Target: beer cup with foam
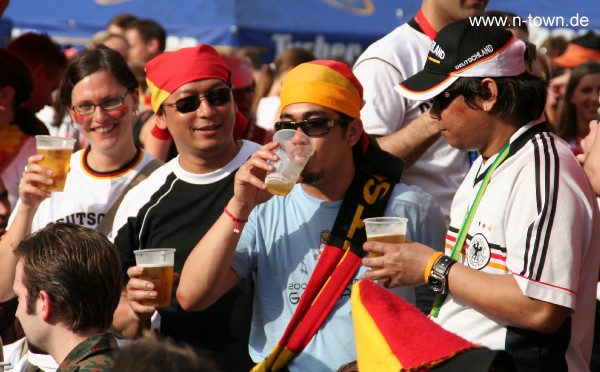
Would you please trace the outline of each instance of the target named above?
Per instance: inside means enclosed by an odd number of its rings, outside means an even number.
[[[35,135],[37,154],[41,154],[45,156],[38,164],[53,171],[49,177],[53,179],[54,183],[50,185],[42,184],[38,184],[39,188],[50,191],[62,192],[64,189],[68,172],[69,172],[71,155],[73,151],[75,143],[75,139],[43,135]]]
[[[164,307],[170,306],[171,302],[173,283],[173,271],[175,248],[157,248],[153,249],[143,249],[134,251],[137,266],[140,266],[144,269],[140,279],[151,281],[154,285],[154,289],[157,293],[157,297],[154,299],[142,301],[142,304],[147,306]]]

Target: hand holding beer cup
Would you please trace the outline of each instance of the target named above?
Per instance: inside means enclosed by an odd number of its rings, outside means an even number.
[[[75,143],[75,139],[43,135],[36,135],[36,145],[37,153],[43,156],[42,160],[37,163],[47,169],[52,170],[49,176],[53,181],[50,185],[45,183],[38,183],[38,187],[43,190],[62,192],[66,183],[67,173],[69,172],[71,155],[73,151]]]
[[[401,244],[405,243],[406,229],[408,219],[403,217],[377,217],[373,218],[367,218],[363,220],[366,229],[367,241],[375,241],[385,243]],[[379,257],[383,254],[379,253],[369,252],[369,257]],[[374,267],[371,269],[381,269],[381,267]],[[387,281],[387,279],[381,281]]]
[[[282,129],[274,133],[273,141],[279,143],[279,147],[275,151],[280,161],[270,163],[275,167],[275,170],[266,176],[265,181],[268,190],[272,195],[284,196],[290,193],[297,181],[309,158],[314,152],[314,146],[310,137],[299,131],[291,129]]]
[[[134,251],[136,259],[136,265],[143,269],[142,273],[137,278],[152,282],[157,295],[155,299],[149,299],[141,300],[140,303],[145,306],[164,307],[170,306],[171,302],[174,275],[173,274],[174,256],[175,248],[158,248],[154,249],[144,249]]]

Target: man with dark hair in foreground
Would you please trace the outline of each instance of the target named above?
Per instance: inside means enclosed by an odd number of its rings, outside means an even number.
[[[30,345],[51,355],[59,366],[57,371],[63,371],[81,369],[107,371],[111,370],[117,346],[114,336],[107,331],[112,322],[113,313],[119,301],[121,290],[121,265],[116,247],[100,232],[75,224],[60,223],[49,225],[24,239],[14,251],[19,258],[13,287],[19,302],[16,313]]]

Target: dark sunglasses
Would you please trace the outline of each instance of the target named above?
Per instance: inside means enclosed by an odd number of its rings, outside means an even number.
[[[456,88],[451,88],[439,94],[432,99],[432,105],[430,111],[434,116],[439,116],[443,110],[447,108],[449,105],[460,93]]]
[[[179,99],[173,103],[163,103],[162,106],[170,106],[175,107],[176,110],[181,113],[188,113],[196,111],[200,107],[201,99],[206,99],[210,105],[215,106],[219,106],[229,102],[231,98],[230,88],[220,88],[208,92],[204,95],[196,96],[190,96],[183,98]]]
[[[276,132],[282,129],[290,129],[297,130],[297,128],[301,128],[304,133],[309,136],[318,136],[325,135],[329,133],[330,129],[337,125],[343,124],[347,124],[350,120],[343,118],[338,119],[320,118],[315,118],[297,122],[287,121],[279,121],[274,124],[274,131]]]

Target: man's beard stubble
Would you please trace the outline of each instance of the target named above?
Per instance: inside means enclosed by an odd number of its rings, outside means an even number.
[[[321,170],[317,172],[304,172],[304,170],[301,174],[302,179],[301,183],[303,183],[309,185],[314,185],[318,184],[321,179],[322,179],[324,175],[324,172],[325,171]]]

